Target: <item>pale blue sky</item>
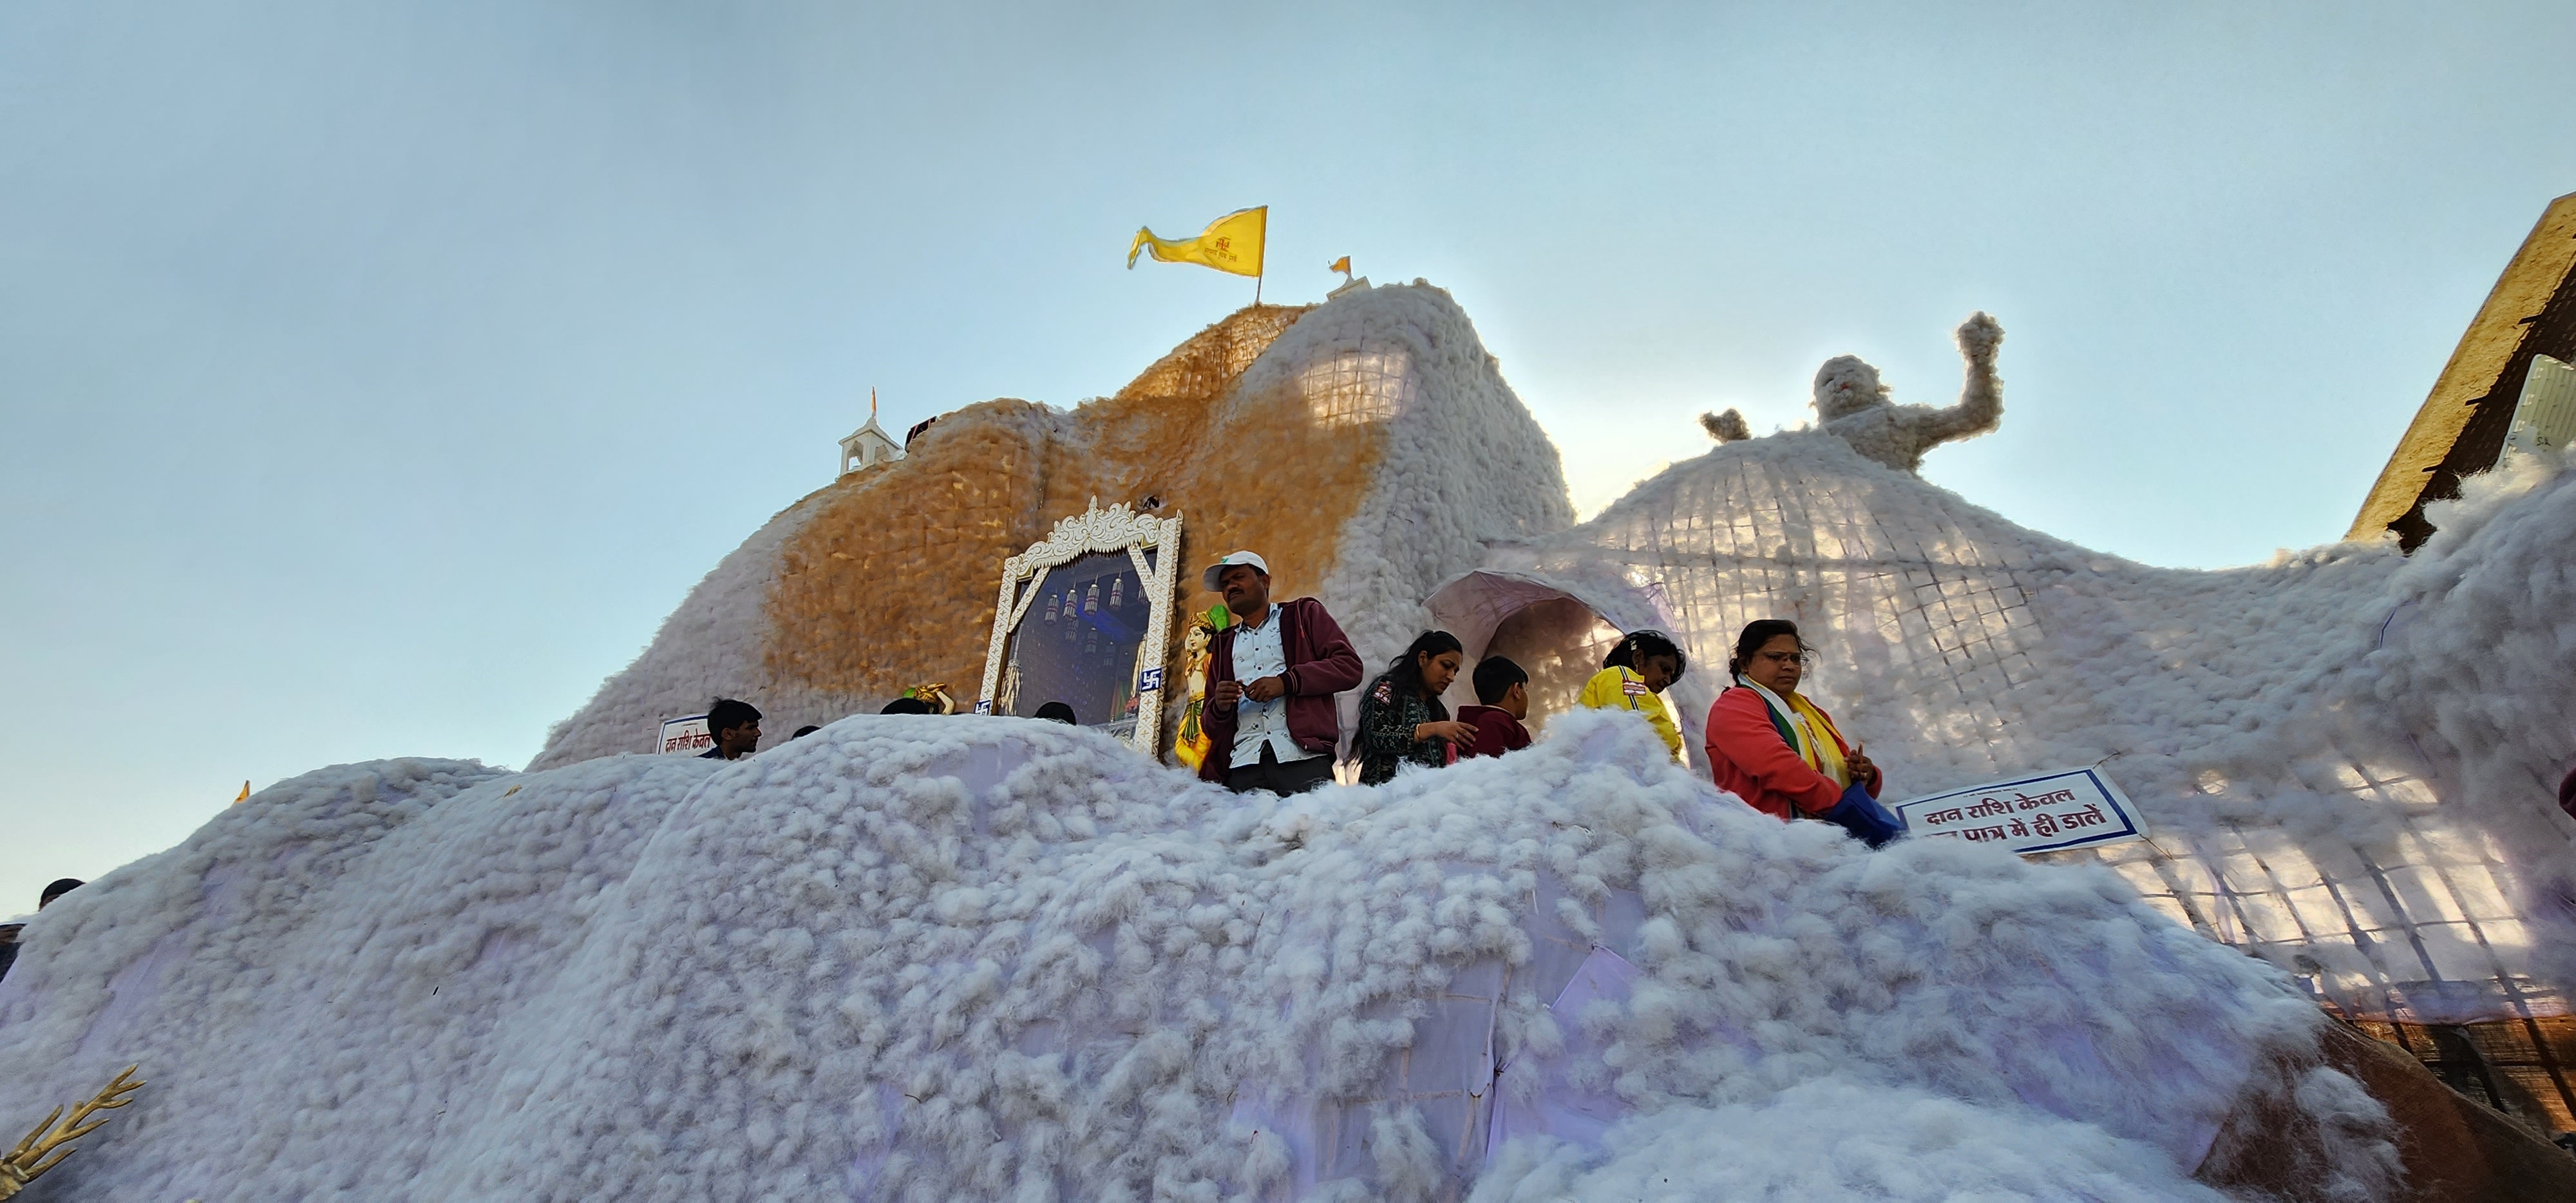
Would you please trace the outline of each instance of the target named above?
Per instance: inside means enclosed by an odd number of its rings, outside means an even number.
[[[1692,416],[1735,404],[1763,431],[1798,422],[1815,365],[1844,351],[1878,362],[1902,400],[1947,401],[1958,383],[1949,329],[1979,307],[2006,325],[2004,430],[1933,454],[1926,476],[2031,527],[2154,564],[2218,567],[2336,538],[2484,292],[2549,198],[2576,189],[2563,49],[2576,41],[2569,5],[2005,5],[964,7],[500,3],[151,5],[25,0],[0,10],[0,670],[22,710],[0,741],[0,916],[56,875],[90,876],[182,838],[237,790],[332,762],[415,753],[521,764],[721,555],[775,511],[825,481],[873,383],[894,426],[1000,394],[1065,405],[1113,390],[1163,350],[1250,297],[1246,282],[1190,268],[1119,265],[1136,225],[1178,235],[1235,206],[1272,205],[1271,300],[1316,300],[1337,254],[1380,281],[1424,277],[1453,291],[1559,446],[1586,514],[1702,439]]]

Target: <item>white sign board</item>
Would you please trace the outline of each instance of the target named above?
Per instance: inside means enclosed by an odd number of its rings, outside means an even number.
[[[2105,844],[2145,838],[2131,803],[2107,778],[2090,768],[1996,782],[1898,803],[1892,807],[1915,838],[1953,838],[1992,843],[2023,854]]]
[[[2530,362],[2526,379],[2510,427],[2506,446],[2536,455],[2554,455],[2576,441],[2576,367],[2545,355],[2535,355]]]
[[[664,753],[701,754],[715,745],[708,727],[706,714],[692,716],[663,720],[659,725],[655,750]]]

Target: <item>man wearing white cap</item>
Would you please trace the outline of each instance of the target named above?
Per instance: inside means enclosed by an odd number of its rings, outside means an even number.
[[[1358,687],[1364,670],[1352,644],[1317,599],[1301,598],[1271,605],[1267,562],[1251,551],[1234,551],[1204,570],[1204,587],[1221,595],[1234,620],[1210,645],[1209,692],[1202,724],[1212,743],[1199,775],[1241,793],[1263,788],[1285,797],[1327,783],[1341,730],[1333,694]]]

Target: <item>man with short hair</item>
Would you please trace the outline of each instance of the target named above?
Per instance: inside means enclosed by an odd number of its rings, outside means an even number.
[[[1320,602],[1308,596],[1272,605],[1266,560],[1251,551],[1235,551],[1204,570],[1203,585],[1221,596],[1235,620],[1211,640],[1203,727],[1211,742],[1199,776],[1240,793],[1262,788],[1285,797],[1329,782],[1341,732],[1334,694],[1360,686],[1364,668],[1350,642]]]
[[[760,735],[761,712],[746,702],[719,697],[711,706],[706,719],[714,745],[699,758],[732,761],[751,754],[756,748]]]
[[[1529,675],[1513,661],[1500,655],[1481,658],[1471,677],[1480,704],[1460,707],[1457,718],[1475,729],[1475,738],[1462,752],[1463,756],[1497,756],[1529,746],[1531,739],[1522,721],[1527,717],[1528,703],[1526,685]]]

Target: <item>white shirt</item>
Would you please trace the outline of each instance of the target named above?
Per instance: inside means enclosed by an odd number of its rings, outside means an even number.
[[[1231,767],[1258,765],[1264,745],[1271,747],[1274,760],[1282,764],[1315,756],[1297,745],[1288,730],[1285,695],[1267,702],[1255,702],[1248,693],[1237,702],[1238,724]],[[1281,633],[1280,609],[1273,605],[1259,625],[1240,625],[1233,640],[1232,659],[1235,680],[1247,683],[1269,676],[1284,676],[1287,667]]]

